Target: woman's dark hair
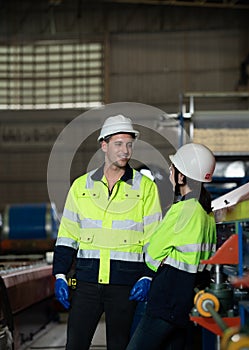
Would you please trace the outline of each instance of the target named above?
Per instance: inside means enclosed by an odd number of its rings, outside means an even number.
[[[201,189],[199,199],[199,201],[205,211],[208,213],[212,212],[212,208],[211,203],[212,202],[210,193],[206,190],[202,182],[201,187]]]
[[[189,178],[184,175],[183,181],[183,185],[188,184],[188,185],[191,190],[191,192],[184,197],[187,198],[196,198],[202,206],[204,210],[208,213],[212,212],[211,201],[211,196],[209,192],[205,189],[204,184],[198,181]],[[179,171],[175,166],[175,184],[176,182],[175,191],[175,196],[179,196],[180,194],[180,186],[182,186],[178,184],[178,177]]]

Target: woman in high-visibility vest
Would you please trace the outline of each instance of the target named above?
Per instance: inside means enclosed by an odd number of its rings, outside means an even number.
[[[184,349],[189,321],[189,314],[193,305],[194,289],[198,280],[199,272],[203,272],[208,269],[201,261],[208,259],[216,250],[216,226],[211,207],[211,199],[203,184],[205,182],[211,182],[215,166],[215,159],[211,151],[203,145],[191,143],[183,146],[174,155],[170,156],[171,163],[170,170],[170,179],[176,196],[180,197],[178,201],[173,204],[151,237],[145,254],[146,262],[149,268],[156,272],[150,287],[150,279],[145,277],[136,283],[132,289],[130,298],[136,300],[145,300],[148,293],[148,299],[146,311],[139,324],[126,350],[148,350],[165,349],[180,350]]]

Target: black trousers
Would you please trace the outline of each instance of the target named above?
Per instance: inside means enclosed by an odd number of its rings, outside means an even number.
[[[134,333],[126,350],[184,350],[186,342],[187,329],[177,327],[170,323],[166,321],[159,318],[153,318],[145,314],[140,321]]]
[[[129,301],[130,286],[110,285],[88,283],[77,281],[77,288],[73,293],[71,307],[69,314],[67,333],[67,341],[66,350],[88,350],[91,344],[92,339],[102,314],[105,312],[107,348],[109,350],[124,350],[129,342],[130,335],[130,331],[136,306],[135,302]]]

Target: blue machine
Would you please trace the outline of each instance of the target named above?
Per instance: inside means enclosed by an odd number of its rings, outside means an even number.
[[[16,204],[8,206],[5,213],[4,218],[3,237],[10,239],[37,239],[56,238],[57,231],[58,227],[58,221],[55,207],[47,203],[40,203],[36,204]]]

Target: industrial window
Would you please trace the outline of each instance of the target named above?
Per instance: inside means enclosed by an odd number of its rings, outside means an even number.
[[[64,108],[75,108],[94,107],[100,105],[103,101],[103,44],[97,42],[93,43],[57,42],[40,42],[35,44],[7,46],[0,45],[0,109],[21,109]]]

